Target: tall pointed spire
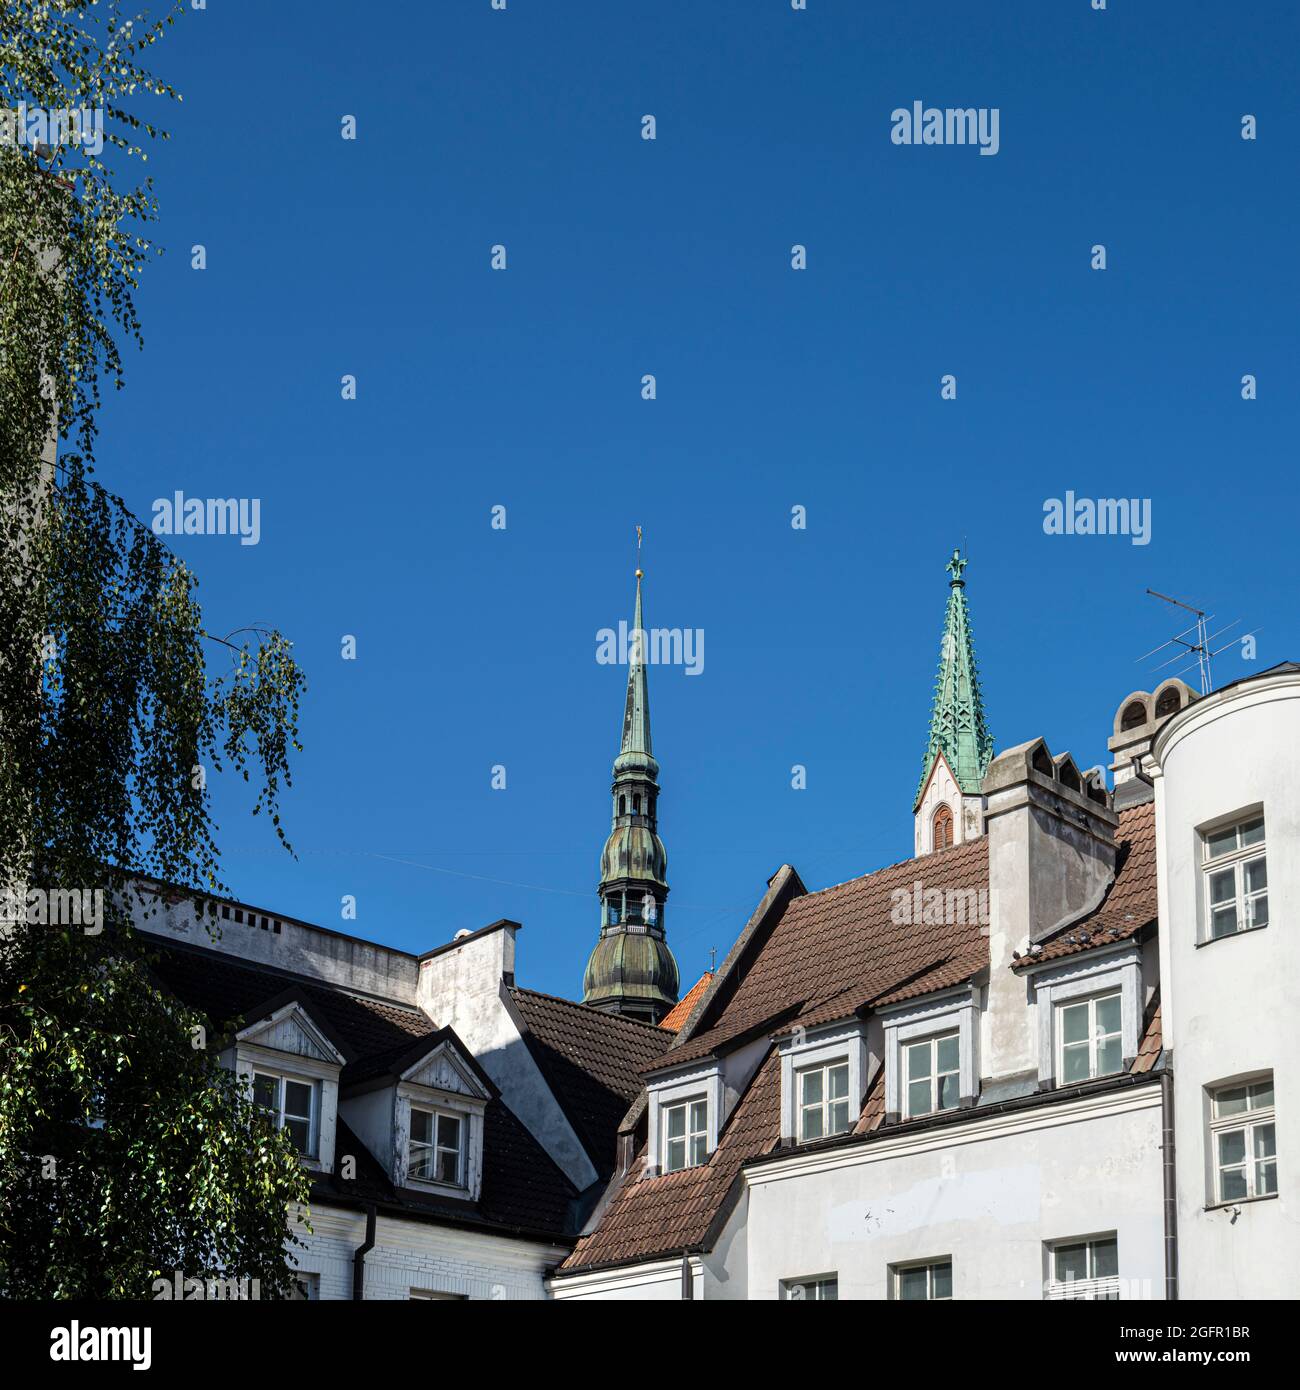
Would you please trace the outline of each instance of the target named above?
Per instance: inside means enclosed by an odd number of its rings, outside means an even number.
[[[638,565],[634,620],[628,647],[628,678],[620,752],[613,763],[612,826],[601,857],[601,933],[584,972],[584,1002],[599,1008],[656,1022],[669,1012],[677,1000],[679,983],[677,966],[665,939],[666,851],[657,833],[658,765],[652,753],[646,662],[648,654],[642,607],[642,570]]]
[[[963,573],[968,560],[956,549],[946,567],[951,577],[929,735],[915,807],[919,807],[937,759],[941,753],[962,794],[977,797],[994,751],[993,740],[986,723],[973,644]]]

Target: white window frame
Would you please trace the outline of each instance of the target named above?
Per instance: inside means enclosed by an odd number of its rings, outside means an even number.
[[[285,1129],[285,1119],[308,1120],[308,1144],[305,1149],[297,1151],[302,1158],[317,1159],[319,1150],[320,1110],[320,1085],[315,1079],[254,1064],[251,1074],[252,1094],[256,1102],[258,1080],[275,1081],[277,1086],[276,1105],[261,1107],[270,1113],[277,1129]],[[286,1107],[287,1083],[302,1085],[309,1092],[308,1115],[287,1112]]]
[[[665,1103],[662,1109],[662,1143],[661,1166],[664,1173],[681,1171],[707,1163],[709,1154],[709,1130],[708,1097],[702,1092]],[[683,1135],[672,1136],[671,1116],[678,1111],[683,1112]],[[683,1162],[675,1166],[670,1165],[669,1156],[672,1144],[682,1144]]]
[[[814,1030],[789,1033],[780,1039],[782,1104],[781,1109],[781,1137],[784,1144],[802,1143],[801,1106],[802,1090],[801,1073],[824,1067],[848,1063],[849,1133],[860,1118],[862,1097],[865,1093],[869,1062],[866,1022],[856,1019],[826,1025]]]
[[[906,1300],[910,1301],[953,1301],[953,1261],[951,1256],[943,1256],[919,1261],[907,1261],[891,1265],[889,1269],[889,1292],[892,1301],[904,1301],[902,1297],[902,1275],[922,1270],[926,1273],[926,1300]],[[945,1266],[949,1269],[949,1294],[936,1297],[933,1292],[935,1271]]]
[[[1122,1074],[1124,1069],[1123,992],[1119,987],[1080,997],[1065,999],[1055,1004],[1054,1030],[1056,1042],[1055,1073],[1059,1085],[1076,1085],[1110,1076]],[[1087,1013],[1088,1073],[1086,1077],[1069,1081],[1065,1081],[1065,1040],[1062,1014],[1067,1010],[1085,1008]],[[1102,1034],[1098,1031],[1097,1020],[1098,1005],[1103,1001],[1112,999],[1118,1001],[1120,1017],[1119,1026],[1115,1032]],[[1101,1041],[1112,1037],[1119,1038],[1120,1066],[1102,1073],[1097,1069]]]
[[[1263,810],[1261,809],[1202,828],[1200,832],[1201,944],[1232,937],[1247,931],[1264,929],[1268,926],[1267,831]],[[1214,933],[1215,905],[1212,898],[1212,883],[1214,878],[1230,870],[1233,875],[1234,894],[1231,900],[1236,922],[1234,929],[1218,935]],[[1264,863],[1265,884],[1262,888],[1248,889],[1246,883],[1246,869],[1256,863]],[[1229,832],[1235,833],[1236,847],[1211,857],[1211,839]],[[1257,824],[1260,829],[1260,839],[1250,843],[1243,842],[1243,832]],[[1255,904],[1262,898],[1265,904],[1265,922],[1254,922]],[[1220,909],[1229,905],[1226,901],[1218,905]]]
[[[847,1054],[801,1068],[795,1072],[797,1091],[796,1101],[799,1121],[798,1135],[800,1143],[813,1142],[850,1132],[854,1121],[853,1104],[849,1087],[850,1069]],[[821,1078],[821,1100],[805,1100],[805,1083],[814,1075]],[[844,1090],[842,1095],[832,1097],[830,1083],[833,1072],[843,1072]],[[820,1118],[819,1133],[810,1137],[806,1133],[806,1118],[810,1112],[816,1112]],[[832,1107],[843,1106],[845,1117],[843,1126],[832,1130],[830,1115]]]
[[[1080,956],[1068,957],[1030,971],[1038,1020],[1038,1058],[1040,1089],[1062,1087],[1058,1066],[1058,1006],[1092,996],[1102,996],[1119,990],[1121,998],[1121,1071],[1110,1075],[1119,1075],[1128,1070],[1138,1053],[1142,1006],[1141,946],[1130,940],[1115,948],[1100,947]]]
[[[955,1032],[958,1036],[959,1058],[958,1110],[974,1106],[978,1091],[978,987],[967,986],[919,1001],[912,1001],[880,1011],[885,1037],[885,1108],[887,1121],[892,1123],[908,1119],[906,1101],[907,1082],[905,1054],[907,1045]],[[951,1109],[927,1112],[929,1116],[956,1113]]]
[[[1278,1196],[1277,1171],[1278,1161],[1274,1078],[1271,1072],[1228,1083],[1220,1083],[1209,1089],[1208,1156],[1212,1178],[1211,1206],[1232,1206],[1242,1202],[1267,1199]],[[1230,1132],[1243,1132],[1243,1159],[1241,1163],[1224,1165],[1220,1160],[1220,1138]],[[1240,1168],[1246,1181],[1246,1195],[1229,1197],[1223,1194],[1223,1174],[1226,1169]],[[1247,1109],[1223,1115],[1219,1113],[1220,1102],[1226,1093],[1243,1089],[1247,1094]],[[1255,1133],[1267,1127],[1273,1127],[1273,1151],[1271,1155],[1256,1155]],[[1274,1183],[1272,1192],[1258,1190],[1260,1165],[1271,1162],[1274,1170]],[[1266,1087],[1272,1098],[1266,1105],[1256,1105],[1256,1094]]]
[[[838,1273],[832,1273],[805,1278],[782,1280],[780,1285],[781,1301],[838,1301]]]
[[[961,1069],[960,1061],[961,1043],[959,1030],[951,1029],[939,1033],[901,1043],[901,1056],[903,1071],[900,1081],[903,1100],[903,1119],[916,1119],[960,1108]],[[939,1071],[939,1056],[940,1044],[947,1041],[956,1042],[958,1061],[955,1069]],[[929,1072],[925,1077],[915,1078],[911,1077],[911,1058],[914,1051],[923,1047],[929,1051]],[[911,1087],[920,1081],[927,1081],[929,1085],[929,1103],[926,1108],[912,1112]],[[958,1096],[950,1105],[942,1105],[941,1077],[956,1076]]]
[[[1116,1231],[1091,1236],[1065,1238],[1046,1243],[1047,1268],[1045,1285],[1045,1298],[1050,1301],[1116,1301],[1120,1299],[1118,1240]],[[1058,1277],[1057,1260],[1060,1253],[1082,1247],[1085,1251],[1085,1277],[1081,1279],[1062,1279]],[[1115,1247],[1116,1272],[1112,1275],[1100,1275],[1096,1273],[1098,1246],[1112,1243]]]
[[[410,1107],[411,1117],[407,1133],[407,1179],[447,1186],[464,1187],[467,1164],[468,1116],[460,1111],[412,1100]],[[457,1147],[453,1150],[440,1143],[438,1138],[439,1122],[442,1118],[452,1121],[457,1125]],[[440,1154],[454,1152],[456,1157],[455,1177],[451,1180],[438,1176],[438,1162]],[[414,1118],[416,1114],[430,1116],[430,1141],[417,1140],[414,1135]],[[432,1174],[416,1173],[416,1149],[431,1155],[435,1169]]]
[[[651,1079],[647,1088],[648,1111],[647,1162],[642,1177],[649,1178],[664,1174],[666,1157],[667,1111],[685,1101],[705,1100],[706,1106],[705,1152],[703,1160],[706,1164],[716,1148],[724,1096],[721,1062],[711,1058],[665,1076]]]

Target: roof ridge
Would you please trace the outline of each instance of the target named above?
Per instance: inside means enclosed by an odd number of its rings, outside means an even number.
[[[924,854],[911,856],[880,867],[836,884],[829,885],[823,888],[809,891],[792,901],[805,901],[863,882],[907,865],[936,860],[943,856],[954,856],[958,851],[969,850],[975,846],[986,845],[987,838],[984,834],[969,840]]]
[[[528,994],[538,998],[567,1005],[581,1010],[587,1015],[604,1017],[670,1038],[675,1035],[658,1025],[605,1010],[599,1009],[580,1001],[569,999],[526,987],[515,985],[510,987],[514,993]]]

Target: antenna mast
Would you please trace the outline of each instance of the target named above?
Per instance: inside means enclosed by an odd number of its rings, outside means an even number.
[[[1171,644],[1176,644],[1196,655],[1202,696],[1209,694],[1212,688],[1211,655],[1207,625],[1208,615],[1204,611],[1147,587],[1146,594],[1183,609],[1195,615],[1196,642],[1184,640],[1194,628],[1190,627],[1147,655],[1153,655]]]

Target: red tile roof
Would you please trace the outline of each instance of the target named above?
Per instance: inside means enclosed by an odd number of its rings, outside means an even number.
[[[703,995],[714,976],[713,972],[706,971],[691,989],[661,1021],[659,1026],[664,1029],[676,1033],[684,1024],[694,1006]]]

